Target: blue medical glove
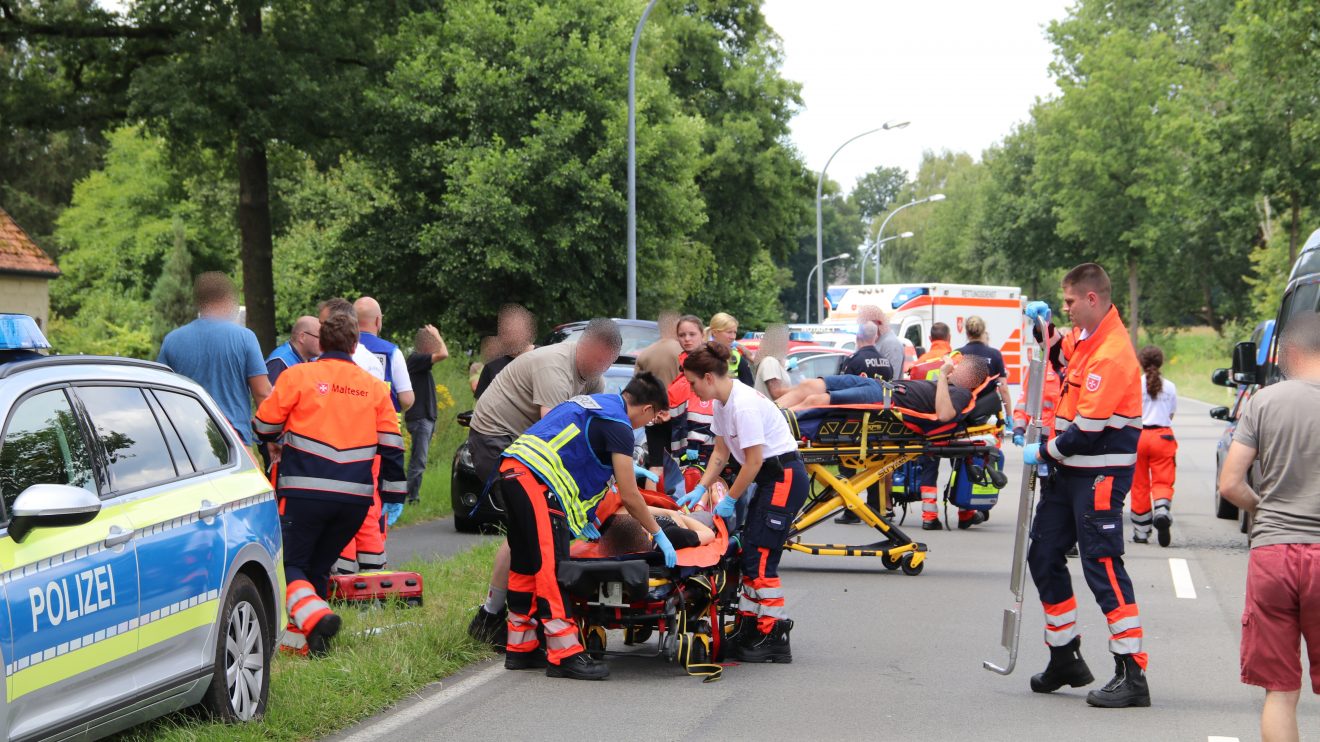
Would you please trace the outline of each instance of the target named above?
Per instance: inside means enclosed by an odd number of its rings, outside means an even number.
[[[1024,446],[1025,440],[1023,433],[1014,433],[1012,436],[1012,443],[1016,446],[1020,448]]]
[[[1052,311],[1046,302],[1040,301],[1030,301],[1024,309],[1024,314],[1034,322],[1039,318],[1049,322],[1052,317]]]
[[[689,508],[699,503],[708,489],[702,484],[698,484],[693,490],[676,499],[676,504],[680,507]]]
[[[676,552],[671,542],[663,530],[659,530],[653,534],[653,536],[656,548],[664,555],[665,565],[668,569],[674,567],[676,563]]]
[[[1033,443],[1024,447],[1023,454],[1025,463],[1029,465],[1036,465],[1045,463],[1040,453],[1041,443]]]
[[[736,507],[736,499],[726,494],[715,507],[715,514],[725,519],[730,518],[735,513]]]
[[[594,523],[588,522],[583,529],[581,536],[586,539],[595,541],[600,539],[601,535]]]
[[[798,357],[793,357],[788,359],[786,366],[786,370],[791,372],[797,370],[798,366]]]
[[[685,456],[685,460],[692,462],[698,461],[699,457],[699,453],[698,449],[690,449],[692,448],[686,450]]]
[[[634,463],[634,472],[636,477],[644,478],[654,483],[659,483],[659,476],[648,469]]]
[[[402,515],[404,508],[404,503],[383,503],[382,510],[387,519],[387,526],[393,526],[398,519]]]

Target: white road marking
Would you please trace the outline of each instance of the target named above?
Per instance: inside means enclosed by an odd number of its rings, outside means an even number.
[[[1176,597],[1186,599],[1193,599],[1197,597],[1194,585],[1186,559],[1180,558],[1170,558],[1169,561]]]
[[[491,680],[505,671],[502,663],[494,663],[489,667],[412,705],[401,711],[380,718],[372,722],[370,728],[362,730],[343,740],[343,742],[369,742],[390,737],[397,731],[406,728],[431,712],[456,700],[465,694]]]
[[[1210,736],[1207,738],[1207,742],[1239,742],[1239,738],[1235,737],[1217,736]]]

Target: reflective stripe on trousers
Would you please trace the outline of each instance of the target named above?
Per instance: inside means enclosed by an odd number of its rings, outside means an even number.
[[[305,634],[311,632],[320,620],[331,613],[329,605],[317,595],[310,583],[305,580],[295,580],[288,585],[286,592],[286,605],[291,622]]]
[[[1045,616],[1044,636],[1047,646],[1064,646],[1073,640],[1078,634],[1076,626],[1077,610],[1075,596],[1057,604],[1042,603]]]
[[[1137,604],[1128,602],[1109,612],[1106,616],[1111,636],[1109,643],[1110,651],[1115,654],[1131,654],[1140,666],[1145,669],[1147,662],[1147,655],[1141,651],[1143,634]]]

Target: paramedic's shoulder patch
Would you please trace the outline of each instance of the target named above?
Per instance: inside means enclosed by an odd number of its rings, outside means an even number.
[[[599,403],[589,395],[579,395],[568,400],[586,409],[597,410],[603,409]]]
[[[1086,384],[1086,389],[1090,392],[1094,392],[1098,391],[1101,385],[1102,381],[1101,375],[1093,373],[1087,375]]]

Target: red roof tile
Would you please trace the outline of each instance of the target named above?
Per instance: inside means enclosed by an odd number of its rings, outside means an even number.
[[[60,275],[60,271],[52,258],[34,242],[3,208],[0,208],[0,273],[18,273],[47,275],[53,277]]]

